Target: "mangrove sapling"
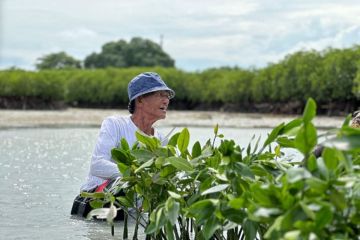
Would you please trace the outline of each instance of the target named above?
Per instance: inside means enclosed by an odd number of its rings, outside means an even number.
[[[282,123],[271,131],[261,148],[259,148],[259,138],[254,147],[250,143],[245,151],[232,140],[222,139],[217,147],[214,140],[209,140],[202,146],[197,142],[191,147],[191,154],[188,150],[190,134],[187,129],[173,135],[166,146],[161,146],[160,142],[154,138],[137,134],[141,147],[130,149],[124,142],[118,149],[114,149],[113,159],[117,162],[123,177],[120,187],[124,192],[128,203],[122,198],[114,198],[114,205],[123,207],[136,206],[135,193],[142,199],[142,211],[136,211],[137,217],[143,212],[149,216],[145,227],[146,239],[191,239],[199,240],[208,239],[334,239],[355,239],[359,236],[360,214],[360,129],[350,129],[346,123],[324,142],[325,150],[317,160],[312,153],[317,141],[317,131],[312,121],[315,117],[316,105],[310,98],[302,116],[286,124]],[[296,150],[303,158],[302,162],[284,160],[282,150],[286,148]],[[220,136],[217,125],[214,129],[214,139]],[[109,198],[105,194],[98,197]]]

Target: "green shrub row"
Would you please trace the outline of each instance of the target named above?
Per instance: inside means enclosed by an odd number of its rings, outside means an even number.
[[[189,105],[210,104],[236,104],[240,105],[250,103],[273,103],[295,101],[305,102],[308,97],[315,99],[318,103],[345,102],[359,101],[360,85],[360,48],[356,47],[342,50],[336,49],[328,49],[322,52],[310,51],[298,52],[288,56],[283,60],[275,64],[271,64],[261,69],[224,68],[210,69],[200,72],[187,72],[174,68],[112,68],[92,70],[50,70],[37,72],[18,70],[6,70],[0,71],[0,97],[35,97],[48,100],[61,100],[68,104],[81,104],[85,106],[115,106],[127,104],[127,84],[136,75],[145,71],[154,71],[159,73],[162,77],[176,92],[175,103],[185,103]]]
[[[68,76],[65,71],[52,71],[32,72],[20,70],[9,70],[5,71],[0,71],[0,97],[35,97],[40,98],[46,100],[64,100],[65,86],[66,79]]]

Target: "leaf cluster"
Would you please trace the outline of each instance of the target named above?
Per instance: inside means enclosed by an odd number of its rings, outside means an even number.
[[[126,194],[127,201],[118,200],[119,206],[137,208],[137,217],[147,212],[145,231],[149,239],[328,239],[355,239],[359,236],[360,214],[360,130],[348,127],[349,118],[346,119],[343,126],[328,133],[325,140],[321,143],[324,147],[321,157],[317,158],[312,154],[320,139],[312,122],[316,114],[316,102],[309,98],[302,116],[287,123],[282,123],[272,130],[262,144],[258,140],[243,148],[235,144],[234,140],[225,139],[216,125],[214,129],[214,138],[220,138],[222,142],[217,146],[210,139],[203,146],[198,142],[189,147],[190,132],[185,128],[172,136],[167,146],[163,146],[156,138],[137,133],[138,145],[130,148],[123,139],[120,146],[112,151],[113,158],[117,163],[123,176],[119,186]],[[286,148],[296,149],[301,157],[300,161],[283,154]],[[138,206],[139,199],[142,205]]]

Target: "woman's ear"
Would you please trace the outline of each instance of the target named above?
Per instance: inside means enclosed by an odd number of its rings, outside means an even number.
[[[143,98],[141,97],[143,96],[138,96],[140,97],[136,98],[136,101],[139,103],[141,103]]]

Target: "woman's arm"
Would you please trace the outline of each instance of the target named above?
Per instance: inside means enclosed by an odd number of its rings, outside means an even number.
[[[92,156],[90,170],[90,174],[94,176],[101,177],[101,178],[108,179],[120,176],[120,172],[119,171],[116,163],[114,163],[111,157],[111,150],[116,147],[118,143],[117,132],[118,130],[115,125],[113,121],[109,118],[108,118],[103,121],[94,151]]]

